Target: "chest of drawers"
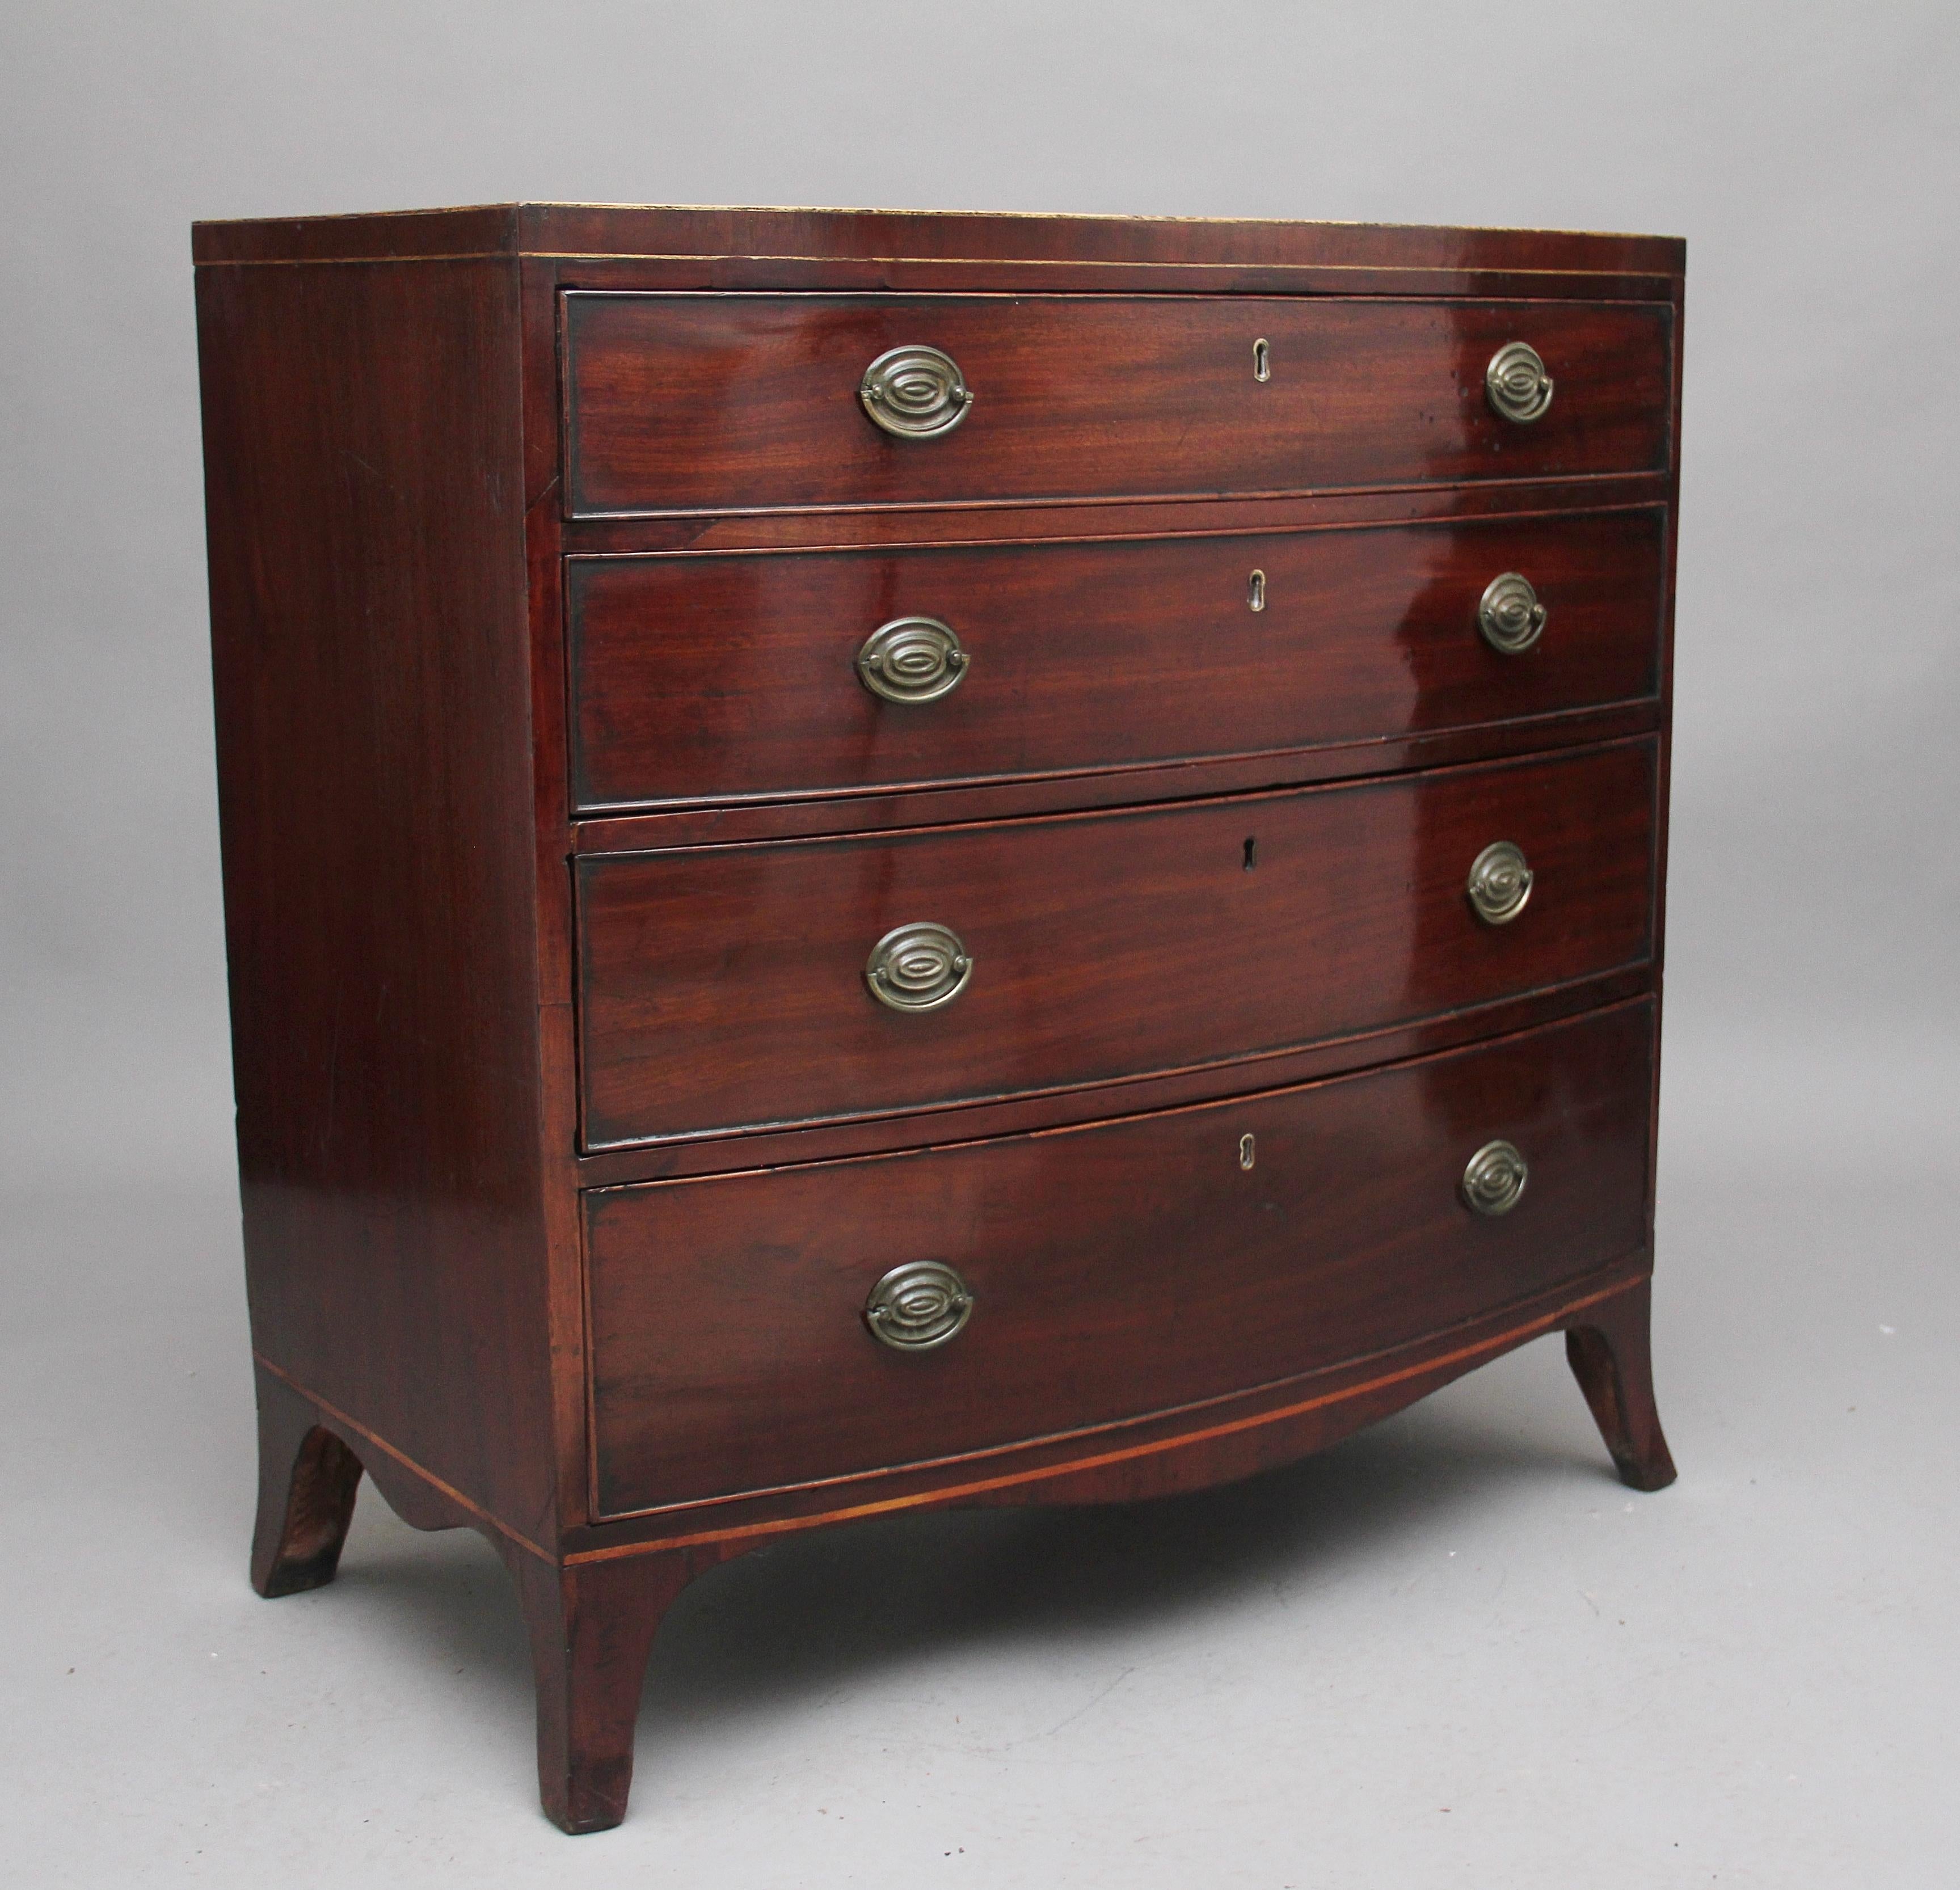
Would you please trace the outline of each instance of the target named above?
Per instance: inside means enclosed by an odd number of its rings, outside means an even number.
[[[196,228],[212,607],[240,1176],[261,1438],[253,1582],[276,1596],[331,1580],[364,1472],[411,1523],[481,1529],[514,1574],[535,1650],[543,1802],[572,1831],[623,1816],[643,1667],[663,1608],[694,1573],[788,1532],[923,1505],[1126,1500],[1244,1475],[1313,1450],[1532,1338],[1557,1332],[1622,1477],[1650,1490],[1673,1475],[1653,1404],[1648,1351],[1683,254],[1671,239],[1277,224],[528,205]]]

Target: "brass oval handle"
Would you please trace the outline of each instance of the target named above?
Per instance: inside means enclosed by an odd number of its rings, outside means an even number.
[[[1529,581],[1517,572],[1506,572],[1493,579],[1484,591],[1478,606],[1478,622],[1481,635],[1491,648],[1504,654],[1518,654],[1530,648],[1538,640],[1547,622],[1547,611]]]
[[[947,928],[931,922],[913,922],[894,928],[878,941],[867,961],[864,977],[873,998],[892,1009],[909,1013],[931,1011],[950,1003],[964,989],[971,976],[974,962],[957,934]]]
[[[1519,425],[1538,421],[1550,407],[1554,385],[1537,352],[1525,342],[1511,342],[1499,349],[1487,364],[1486,393],[1491,406],[1503,418]]]
[[[931,1350],[950,1342],[966,1325],[974,1303],[974,1297],[956,1270],[938,1261],[910,1262],[889,1271],[870,1290],[862,1315],[872,1335],[893,1349],[911,1352]]]
[[[1507,1214],[1516,1205],[1524,1192],[1529,1175],[1528,1166],[1519,1150],[1509,1141],[1500,1139],[1488,1142],[1471,1157],[1462,1177],[1462,1192],[1466,1204],[1478,1214],[1493,1217]]]
[[[875,359],[865,371],[860,387],[860,399],[871,420],[886,433],[902,439],[930,439],[950,432],[964,418],[974,399],[955,361],[941,351],[928,346],[914,345],[892,348]]]
[[[1509,924],[1525,909],[1533,886],[1534,876],[1521,849],[1511,842],[1500,841],[1485,847],[1476,857],[1470,871],[1465,892],[1479,919],[1492,926]]]
[[[914,616],[892,619],[873,631],[860,648],[856,660],[857,673],[866,688],[883,699],[899,704],[921,704],[949,695],[961,682],[970,659],[950,625],[931,617]]]

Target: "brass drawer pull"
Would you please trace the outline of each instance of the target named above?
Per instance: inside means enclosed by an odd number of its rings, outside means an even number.
[[[1509,1141],[1500,1139],[1488,1142],[1472,1157],[1462,1175],[1462,1192],[1467,1205],[1478,1214],[1493,1217],[1505,1214],[1515,1207],[1524,1192],[1529,1175],[1528,1166],[1519,1150]]]
[[[1504,419],[1519,425],[1538,421],[1548,409],[1553,398],[1554,383],[1538,352],[1527,344],[1513,341],[1499,349],[1489,361],[1486,374],[1486,389],[1491,406]]]
[[[1516,572],[1505,572],[1492,580],[1482,594],[1478,612],[1478,628],[1485,641],[1494,649],[1504,654],[1519,654],[1529,649],[1538,641],[1547,622],[1547,612],[1529,581]]]
[[[1472,864],[1465,891],[1478,918],[1493,927],[1510,923],[1524,910],[1532,890],[1534,877],[1522,850],[1510,841],[1498,841],[1483,848]]]
[[[865,687],[881,698],[899,704],[921,704],[950,695],[962,680],[970,659],[954,632],[946,623],[931,617],[912,616],[892,619],[873,631],[860,648],[856,660],[857,671]]]
[[[975,1298],[958,1271],[942,1262],[928,1261],[908,1263],[888,1271],[872,1288],[864,1310],[864,1320],[873,1335],[884,1344],[902,1351],[925,1351],[947,1344],[962,1330],[971,1314]]]
[[[974,399],[956,362],[942,351],[922,345],[891,348],[873,361],[865,371],[860,388],[860,398],[871,420],[886,433],[902,439],[931,439],[950,431],[963,421]]]
[[[974,962],[956,934],[943,926],[928,922],[915,922],[896,928],[878,941],[867,963],[864,976],[873,997],[890,1008],[906,1013],[936,1010],[951,1002],[964,989],[971,976]]]

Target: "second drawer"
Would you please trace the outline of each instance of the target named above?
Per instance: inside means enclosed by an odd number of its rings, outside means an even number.
[[[582,1099],[587,1147],[882,1114],[1089,1084],[1270,1053],[1603,972],[1645,959],[1650,950],[1655,778],[1654,746],[1643,740],[1550,757],[1216,801],[916,832],[587,858],[578,863]],[[1481,915],[1469,884],[1481,862]]]
[[[849,552],[601,555],[567,561],[576,803],[582,810],[1025,778],[1389,737],[1652,698],[1657,689],[1665,511],[1650,507],[1588,514],[1248,536]]]

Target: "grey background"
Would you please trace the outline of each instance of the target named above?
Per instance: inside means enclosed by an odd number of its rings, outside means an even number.
[[[1960,368],[1960,38],[1951,6],[810,5],[71,4],[0,20],[5,207],[0,790],[3,1411],[0,1851],[21,1882],[837,1883],[1384,1885],[1946,1884],[1955,1841],[1954,1242],[1960,1187],[1955,963]],[[1138,1510],[918,1519],[784,1545],[698,1584],[672,1616],[655,1658],[628,1825],[572,1844],[533,1810],[528,1675],[504,1575],[474,1538],[415,1536],[365,1497],[339,1586],[268,1608],[245,1588],[251,1426],[232,1179],[187,227],[192,217],[361,210],[526,197],[1288,216],[1654,230],[1689,237],[1687,396],[1656,1356],[1680,1484],[1638,1500],[1614,1483],[1554,1344],[1534,1346],[1323,1458],[1249,1485]]]

